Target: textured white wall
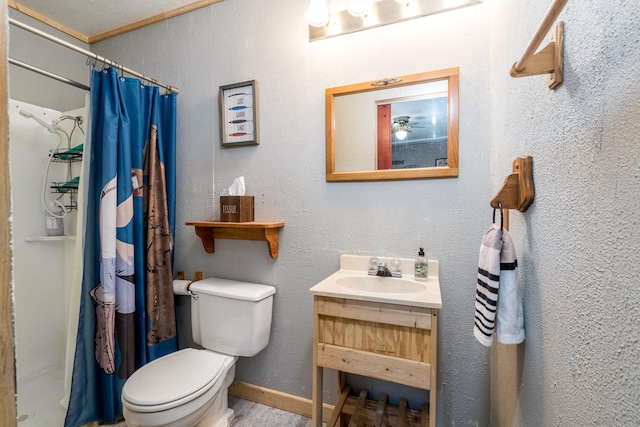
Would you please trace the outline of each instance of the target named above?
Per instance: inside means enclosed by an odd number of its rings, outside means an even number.
[[[411,256],[423,245],[430,257],[440,260],[443,306],[440,321],[438,425],[485,425],[493,425],[603,425],[632,425],[640,418],[634,405],[639,400],[638,323],[639,224],[637,195],[640,185],[638,130],[638,10],[631,2],[611,4],[603,0],[572,2],[563,14],[566,25],[565,83],[555,91],[547,90],[544,76],[513,80],[507,74],[541,20],[549,2],[493,0],[460,10],[309,44],[304,19],[306,0],[227,1],[94,45],[97,52],[180,88],[178,115],[178,223],[176,241],[176,267],[191,276],[196,269],[206,274],[271,284],[277,287],[271,342],[256,358],[239,360],[237,379],[292,394],[310,398],[311,370],[312,301],[307,289],[337,269],[340,252]],[[460,66],[460,175],[458,179],[365,183],[326,183],[324,177],[324,88],[453,66]],[[533,154],[537,197],[527,214],[513,213],[511,229],[519,251],[521,279],[525,289],[527,340],[519,349],[493,350],[493,355],[474,340],[472,333],[475,279],[480,238],[492,220],[489,201],[511,169],[511,161],[520,154]],[[270,260],[264,242],[217,240],[215,254],[207,254],[186,221],[217,218],[217,196],[240,174],[246,177],[248,193],[256,197],[256,220],[285,220],[278,261]],[[217,98],[218,86],[253,79],[259,81],[261,146],[220,149]],[[501,377],[495,372],[503,366],[513,377]],[[398,59],[398,46],[407,57]]]
[[[640,136],[640,74],[640,9],[637,2],[610,2],[599,0],[569,2],[560,18],[565,22],[565,82],[554,91],[546,89],[545,77],[514,79],[502,76],[522,53],[550,2],[490,1],[492,19],[491,78],[493,184],[499,181],[499,170],[506,169],[514,157],[525,152],[533,156],[536,199],[526,215],[513,214],[512,231],[518,242],[525,301],[526,345],[518,352],[501,347],[503,354],[515,353],[516,359],[503,359],[502,368],[514,368],[520,387],[509,388],[516,382],[502,377],[492,363],[492,400],[518,399],[512,407],[494,405],[494,425],[576,425],[640,426],[640,359],[639,330],[640,272]],[[499,351],[492,361],[500,360]],[[516,392],[507,397],[507,389]]]

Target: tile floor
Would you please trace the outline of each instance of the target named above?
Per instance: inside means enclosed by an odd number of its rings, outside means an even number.
[[[18,427],[62,427],[64,423],[65,411],[59,402],[63,394],[63,369],[52,368],[37,376],[18,383],[18,410],[19,420]],[[235,416],[229,427],[311,427],[311,419],[306,417],[235,397],[229,396],[229,405],[235,412]],[[112,427],[126,427],[124,423],[119,423]]]
[[[235,417],[230,424],[230,427],[311,427],[311,419],[303,416],[242,399],[231,396],[229,398],[229,405],[235,412]]]

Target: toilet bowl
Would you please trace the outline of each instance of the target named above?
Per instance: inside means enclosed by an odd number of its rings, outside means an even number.
[[[227,427],[234,414],[228,407],[227,392],[235,373],[235,362],[237,358],[221,354],[208,350],[199,350],[188,348],[158,359],[144,366],[134,373],[126,382],[122,392],[123,412],[128,427],[190,427],[194,426],[219,427]]]
[[[264,349],[268,342],[270,334],[274,287],[265,285],[213,278],[191,283],[191,327],[194,342],[204,349],[187,348],[161,357],[143,366],[133,373],[123,386],[121,398],[124,417],[128,427],[228,427],[235,413],[228,406],[228,389],[234,379],[236,362],[239,356],[252,357]]]

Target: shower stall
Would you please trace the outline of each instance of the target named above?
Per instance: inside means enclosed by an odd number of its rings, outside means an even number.
[[[78,45],[76,40],[28,17],[15,10],[9,10],[10,37],[9,42],[9,154],[12,206],[13,280],[17,393],[19,425],[24,427],[63,426],[70,391],[79,317],[82,274],[84,200],[82,196],[84,176],[82,154],[77,155],[89,131],[89,79],[91,70],[88,65],[117,68],[121,74],[126,73],[177,94],[178,89],[155,80],[90,51],[88,45]]]
[[[80,194],[73,188],[56,188],[80,176],[82,162],[62,159],[49,162],[52,150],[62,151],[84,143],[88,127],[88,89],[53,77],[51,73],[85,84],[89,81],[85,58],[12,25],[9,29],[9,160],[11,184],[14,312],[18,427],[63,426],[67,389],[65,372],[70,372],[73,348],[76,331],[72,323],[77,321],[78,310],[73,311],[73,285],[81,273],[81,265],[76,259],[76,246],[82,242],[75,237],[83,235],[76,225],[79,213],[76,207]],[[64,205],[63,233],[48,233],[47,217],[54,221],[44,208],[53,202],[52,210],[61,217],[60,208],[56,201]],[[44,30],[48,28],[11,9],[8,17],[24,19]],[[82,124],[73,118],[82,116]],[[64,234],[55,237],[48,234]],[[70,41],[74,39],[61,35]]]
[[[65,370],[71,368],[67,366],[68,339],[75,340],[71,303],[73,284],[79,274],[79,262],[76,258],[77,203],[79,195],[74,185],[74,178],[81,176],[81,148],[76,148],[84,143],[86,128],[86,108],[62,112],[10,99],[9,106],[10,135],[9,139],[12,210],[14,297],[18,407],[19,422],[29,427],[63,425],[65,410]],[[51,216],[46,207],[61,218],[65,233],[51,232]]]

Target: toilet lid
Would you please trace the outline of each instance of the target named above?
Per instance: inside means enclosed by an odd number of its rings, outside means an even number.
[[[180,400],[188,396],[195,398],[208,390],[209,386],[215,382],[221,375],[226,375],[227,369],[234,361],[233,357],[206,350],[199,350],[188,348],[157,359],[135,371],[130,378],[126,381],[122,391],[122,397],[129,403],[142,406],[157,406]]]

